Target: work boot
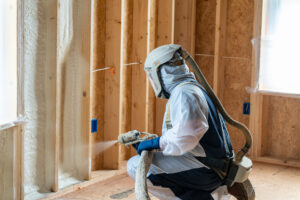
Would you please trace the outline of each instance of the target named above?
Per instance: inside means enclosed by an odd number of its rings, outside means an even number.
[[[248,178],[245,182],[241,183],[234,183],[232,187],[228,187],[228,193],[235,197],[238,200],[254,200],[255,198],[255,192],[249,179]]]

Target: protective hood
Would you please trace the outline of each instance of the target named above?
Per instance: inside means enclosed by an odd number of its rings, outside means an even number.
[[[185,63],[184,64],[176,66],[170,66],[167,64],[162,65],[161,70],[160,68],[161,78],[163,83],[163,87],[165,91],[171,95],[172,90],[178,85],[183,82],[191,82],[196,81],[193,73],[189,71],[189,69]]]
[[[164,45],[157,48],[152,51],[151,52],[147,57],[146,61],[145,62],[145,68],[144,68],[148,78],[149,78],[151,84],[157,98],[158,97],[163,99],[169,97],[168,93],[164,90],[162,81],[160,76],[160,68],[165,64],[170,62],[174,56],[175,53],[181,49],[181,45],[170,44],[168,45]]]

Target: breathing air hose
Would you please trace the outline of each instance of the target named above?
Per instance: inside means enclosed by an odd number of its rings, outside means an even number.
[[[241,130],[243,133],[245,137],[246,141],[244,147],[236,153],[235,160],[238,163],[248,151],[250,148],[252,144],[252,137],[250,132],[247,127],[243,124],[231,118],[229,114],[226,111],[218,98],[215,94],[211,87],[208,83],[206,79],[195,61],[191,56],[186,50],[182,48],[181,50],[181,54],[184,59],[190,64],[195,73],[197,78],[200,82],[200,83],[204,88],[213,102],[216,107],[226,121],[231,125]]]

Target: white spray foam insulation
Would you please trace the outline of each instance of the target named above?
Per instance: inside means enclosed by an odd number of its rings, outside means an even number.
[[[63,112],[68,114],[62,114],[62,120],[61,124],[62,128],[62,133],[60,138],[61,144],[60,148],[61,152],[60,160],[61,164],[60,173],[60,179],[62,180],[70,174],[80,180],[85,178],[83,166],[88,167],[89,164],[85,165],[82,163],[89,163],[88,158],[83,152],[87,152],[88,147],[84,140],[83,135],[82,125],[84,118],[89,118],[82,113],[82,98],[89,95],[89,91],[85,84],[87,75],[89,72],[89,54],[90,48],[84,48],[89,45],[90,36],[89,31],[90,18],[85,14],[87,9],[90,12],[89,2],[85,0],[61,0],[60,2],[59,17],[59,49],[58,53],[59,59],[59,67],[62,83],[64,83],[64,93],[62,93],[61,102],[61,108]],[[60,181],[60,188],[65,187],[64,183]],[[65,180],[65,182],[73,182],[73,180]]]
[[[45,127],[45,111],[44,106],[45,98],[43,86],[44,78],[44,73],[43,64],[45,54],[42,37],[45,32],[42,28],[43,23],[45,20],[43,16],[43,12],[41,10],[43,7],[43,1],[25,0],[24,3],[24,107],[25,117],[26,123],[24,131],[24,188],[25,198],[37,192],[44,189],[42,187],[44,181],[43,179],[45,175],[44,166],[44,148],[43,127]]]
[[[60,134],[60,161],[59,178],[60,188],[68,186],[84,179],[83,170],[83,163],[90,163],[84,153],[89,146],[84,145],[81,123],[82,124],[82,104],[82,97],[85,92],[87,97],[90,90],[86,90],[87,86],[84,82],[89,72],[89,50],[85,44],[90,39],[89,30],[84,30],[91,21],[81,13],[83,9],[87,10],[86,4],[87,0],[60,0],[58,8],[58,65],[57,70],[60,86],[57,90],[61,93],[60,98],[56,99],[61,103],[61,118],[60,125],[62,126]],[[45,63],[46,49],[45,35],[47,32],[47,28],[45,24],[45,18],[46,0],[24,0],[24,93],[25,117],[26,123],[24,133],[24,187],[25,199],[36,199],[40,197],[42,193],[46,194],[50,189],[45,187],[45,141],[47,139],[43,130],[47,126],[46,115],[45,79]]]

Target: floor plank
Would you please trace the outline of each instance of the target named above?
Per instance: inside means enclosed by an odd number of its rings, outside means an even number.
[[[287,167],[258,163],[254,163],[253,171],[250,176],[250,179],[255,189],[256,193],[256,200],[280,200],[284,199],[293,200],[300,200],[300,169],[296,168]],[[118,199],[135,200],[134,187],[134,182],[125,174],[121,174],[100,182],[91,185],[82,189],[79,189],[76,191],[55,199],[58,200],[107,200]],[[154,200],[153,196],[151,199]]]

